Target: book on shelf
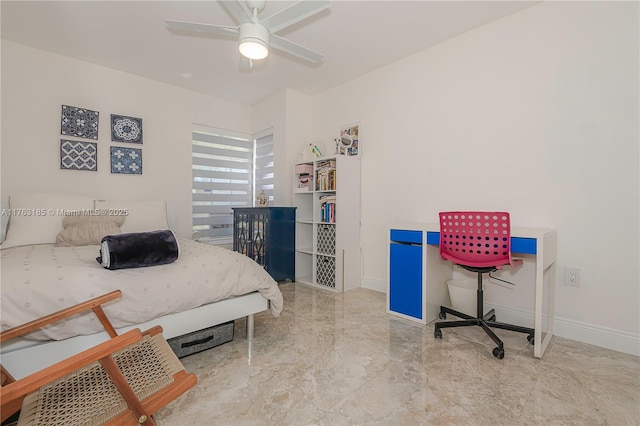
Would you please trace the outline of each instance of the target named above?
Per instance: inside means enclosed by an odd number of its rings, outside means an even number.
[[[326,168],[324,169],[318,169],[316,172],[316,190],[323,191],[332,191],[336,190],[336,168]]]
[[[335,223],[336,198],[335,195],[326,195],[320,197],[320,210],[321,222],[330,223]]]
[[[322,191],[326,191],[330,190],[332,191],[336,189],[336,159],[330,159],[328,160],[323,160],[316,163],[316,190]]]
[[[330,160],[326,160],[318,161],[316,165],[317,170],[335,169],[336,167],[336,160],[334,159],[328,159]]]

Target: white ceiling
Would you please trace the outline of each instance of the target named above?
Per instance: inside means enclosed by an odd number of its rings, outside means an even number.
[[[237,41],[206,36],[192,36],[172,33],[166,28],[165,19],[235,26],[235,22],[217,1],[1,1],[1,34],[4,39],[146,77],[225,99],[247,104],[253,104],[287,87],[311,95],[339,85],[368,72],[453,37],[536,4],[530,1],[355,1],[333,0],[329,9],[277,34],[324,54],[324,63],[312,65],[272,49],[270,55],[249,71],[241,70]],[[264,18],[293,2],[289,1],[270,1],[259,17]]]

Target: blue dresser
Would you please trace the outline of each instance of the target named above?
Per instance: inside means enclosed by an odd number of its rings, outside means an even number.
[[[296,207],[258,207],[254,208],[234,208],[233,250],[241,253],[251,258],[264,267],[269,274],[277,281],[289,279],[295,282],[295,229]]]

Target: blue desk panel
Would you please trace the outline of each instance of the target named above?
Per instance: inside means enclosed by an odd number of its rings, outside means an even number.
[[[390,233],[390,240],[394,242],[414,244],[422,244],[422,231],[402,230],[392,229]]]
[[[390,243],[389,308],[390,310],[396,312],[415,318],[419,320],[423,320],[423,309],[424,297],[422,288],[423,276],[422,272],[423,258],[423,247],[418,245]]]
[[[532,254],[537,254],[536,243],[536,238],[527,238],[515,237],[511,236],[511,253]],[[427,232],[427,244],[439,246],[440,232]]]

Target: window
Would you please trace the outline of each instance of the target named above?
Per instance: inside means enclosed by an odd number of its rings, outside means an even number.
[[[254,139],[255,143],[255,170],[254,177],[255,193],[258,194],[260,190],[264,190],[265,194],[269,197],[270,205],[273,203],[274,181],[273,141],[273,134],[272,129],[255,135]]]
[[[255,194],[262,189],[273,201],[273,135],[271,130],[263,132],[255,136],[201,126],[194,126],[192,133],[192,195],[193,237],[199,240],[207,240],[216,244],[227,244],[232,241],[233,227],[233,214],[232,207],[240,207],[253,206],[255,202]]]

